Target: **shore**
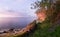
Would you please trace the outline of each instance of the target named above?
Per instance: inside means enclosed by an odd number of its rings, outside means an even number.
[[[11,31],[7,30],[9,31],[5,31],[7,32],[5,33],[0,34],[0,37],[6,37],[13,36],[22,35],[27,32],[28,32],[34,27],[34,23],[31,23],[24,28],[20,30],[14,31],[16,30]]]

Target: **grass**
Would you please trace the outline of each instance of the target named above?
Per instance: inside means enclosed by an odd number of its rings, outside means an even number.
[[[60,26],[56,26],[54,29],[54,31],[49,31],[50,27],[51,27],[51,23],[49,21],[45,22],[41,23],[43,24],[37,24],[38,26],[36,30],[32,33],[29,33],[30,34],[26,36],[24,35],[28,33],[23,34],[22,36],[19,35],[14,37],[21,37],[23,36],[24,37],[60,37]],[[53,26],[52,25],[52,27],[53,27]]]

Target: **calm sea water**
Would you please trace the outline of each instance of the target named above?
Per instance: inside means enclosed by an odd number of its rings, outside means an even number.
[[[0,31],[3,30],[9,29],[12,28],[19,29],[20,28],[21,29],[25,27],[34,20],[37,18],[35,17],[3,17],[1,18],[0,19]]]

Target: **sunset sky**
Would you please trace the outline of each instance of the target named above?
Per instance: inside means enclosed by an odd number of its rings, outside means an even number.
[[[7,17],[5,16],[9,17],[14,16],[12,17],[19,16],[25,16],[23,17],[31,16],[35,16],[35,12],[34,14],[35,10],[30,9],[31,5],[31,3],[35,2],[36,1],[38,0],[0,0],[0,17]]]

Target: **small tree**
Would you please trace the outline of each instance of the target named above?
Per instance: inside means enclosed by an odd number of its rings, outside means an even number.
[[[30,8],[33,9],[45,9],[46,10],[46,14],[51,23],[53,23],[53,21],[56,17],[58,13],[58,11],[60,8],[58,7],[60,7],[57,3],[57,1],[60,1],[58,0],[40,0],[42,1],[38,1],[31,5],[35,6]]]

